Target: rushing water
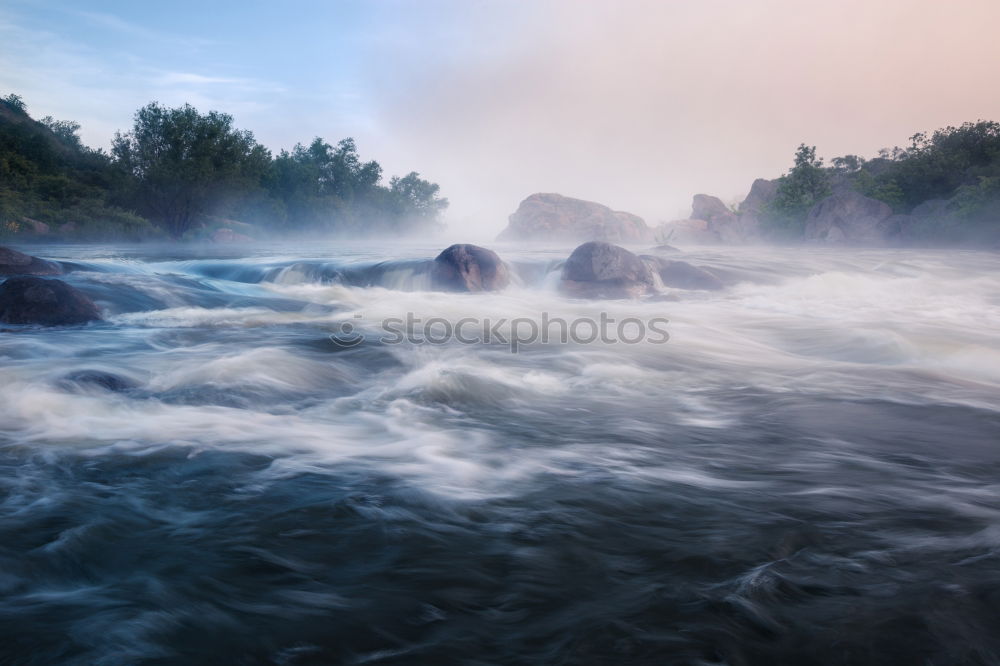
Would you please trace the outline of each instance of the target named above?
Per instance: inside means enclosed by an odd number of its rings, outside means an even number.
[[[730,285],[721,292],[674,291],[664,298],[627,302],[574,301],[557,294],[559,261],[572,249],[496,249],[517,268],[516,284],[501,294],[460,295],[427,291],[426,262],[441,248],[332,246],[243,248],[29,247],[35,253],[77,264],[66,279],[98,300],[108,319],[85,327],[44,330],[12,326],[0,333],[0,663],[23,664],[453,664],[994,664],[1000,657],[1000,255],[968,252],[693,249],[680,258],[717,269]],[[526,343],[514,353],[503,343],[390,344],[379,332],[385,318],[592,318],[617,317],[669,318],[667,344]],[[336,343],[345,321],[367,336],[355,346]]]

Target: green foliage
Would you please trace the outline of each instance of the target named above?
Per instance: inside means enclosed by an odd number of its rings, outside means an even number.
[[[978,121],[913,135],[908,146],[881,150],[878,157],[868,160],[852,154],[834,158],[828,168],[816,157],[815,149],[802,144],[797,151],[793,168],[780,179],[777,195],[764,212],[765,227],[775,236],[800,237],[807,212],[817,201],[836,189],[849,188],[890,205],[896,213],[908,213],[923,202],[936,199],[950,200],[950,204],[933,215],[914,220],[908,229],[913,239],[929,242],[995,241],[1000,238],[1000,122]]]
[[[387,187],[381,184],[382,169],[377,162],[360,160],[353,138],[342,140],[334,147],[317,137],[308,147],[298,144],[291,152],[283,151],[275,158],[265,183],[269,200],[255,202],[255,208],[272,211],[271,215],[286,232],[319,231],[359,235],[420,229],[432,226],[448,204],[447,200],[438,197],[439,186],[419,178],[419,174],[412,172],[403,178],[393,177]]]
[[[81,127],[79,123],[72,121],[57,121],[51,116],[45,116],[39,122],[44,125],[60,140],[67,145],[79,150],[83,150],[83,146],[77,133]]]
[[[795,154],[793,168],[785,175],[780,178],[776,195],[765,212],[764,221],[771,234],[778,236],[796,236],[800,235],[808,211],[821,199],[829,195],[831,191],[828,175],[823,166],[823,159],[816,157],[816,147],[800,144]]]
[[[981,217],[985,214],[1000,217],[1000,180],[1000,176],[980,176],[977,183],[973,185],[964,185],[959,188],[953,198],[959,216],[966,219],[976,219]]]
[[[910,147],[884,150],[882,169],[872,176],[880,183],[895,181],[901,193],[902,207],[908,210],[928,199],[951,198],[962,186],[975,185],[979,178],[1000,176],[1000,123],[989,121],[979,121],[955,127],[950,126],[936,131],[932,134],[920,133],[912,135]]]
[[[4,97],[0,98],[0,102],[12,109],[26,114],[26,106],[22,98],[18,95],[12,93]]]
[[[155,233],[150,224],[112,204],[110,163],[107,155],[84,147],[76,134],[80,125],[71,121],[56,121],[49,117],[36,122],[26,113],[23,101],[15,94],[0,99],[0,236],[35,235],[47,228],[49,237],[65,239],[99,239],[119,237],[139,238]]]
[[[851,174],[859,172],[863,167],[865,163],[864,159],[856,155],[844,155],[846,156],[836,157],[831,161],[834,171],[845,174]]]
[[[125,200],[138,211],[160,224],[172,238],[181,238],[199,217],[224,207],[247,190],[255,189],[270,163],[270,153],[255,141],[252,132],[234,129],[230,115],[214,112],[202,115],[191,105],[170,109],[153,102],[136,112],[133,129],[126,134],[116,133],[111,150],[117,166],[124,175]]]
[[[390,182],[390,191],[394,199],[396,210],[400,215],[428,219],[435,219],[448,205],[448,199],[438,198],[439,185],[421,179],[418,172],[411,172],[404,177],[393,177]]]
[[[361,159],[353,138],[332,145],[317,137],[307,146],[299,145],[274,157],[254,140],[253,133],[235,127],[231,116],[217,112],[201,113],[189,105],[170,109],[154,102],[137,111],[131,131],[116,134],[111,154],[85,147],[78,137],[79,123],[46,117],[38,121],[31,119],[18,95],[0,96],[0,235],[36,233],[40,223],[49,227],[51,237],[76,239],[143,238],[164,234],[172,238],[202,237],[223,226],[257,232],[257,236],[307,233],[360,234],[409,232],[434,226],[447,204],[437,185],[422,179],[414,172],[383,185],[381,165]]]
[[[869,171],[862,169],[851,173],[850,180],[856,190],[868,197],[879,200],[889,205],[895,212],[900,212],[904,204],[904,193],[893,178],[874,178]]]

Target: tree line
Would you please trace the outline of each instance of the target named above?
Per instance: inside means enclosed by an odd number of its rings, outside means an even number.
[[[222,225],[257,235],[284,236],[303,234],[373,235],[413,233],[436,227],[449,202],[440,196],[440,188],[414,172],[385,181],[379,162],[362,160],[353,139],[347,138],[333,145],[320,138],[274,155],[255,140],[253,133],[236,127],[231,115],[215,111],[203,113],[188,104],[172,108],[153,102],[136,111],[132,128],[115,134],[110,151],[89,149],[80,142],[78,123],[51,119],[32,120],[20,96],[0,97],[0,233],[39,232],[41,227],[57,230],[61,236],[92,238],[139,238],[159,235],[175,239],[194,237]]]
[[[995,235],[1000,225],[1000,122],[981,120],[912,135],[908,146],[882,149],[877,157],[867,160],[856,155],[835,156],[828,166],[816,153],[816,147],[801,144],[796,151],[792,168],[779,179],[777,193],[767,210],[766,221],[775,235],[794,236],[801,233],[808,212],[815,204],[836,190],[851,189],[888,204],[895,213],[908,214],[925,202],[939,200],[943,216],[930,222],[934,227],[925,230],[929,238],[935,235],[968,236]]]

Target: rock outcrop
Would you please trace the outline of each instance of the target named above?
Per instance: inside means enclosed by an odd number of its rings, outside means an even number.
[[[742,243],[753,243],[762,240],[761,222],[767,209],[775,199],[778,192],[779,180],[755,179],[748,194],[738,207],[738,217],[736,223],[736,228]]]
[[[239,233],[229,228],[219,228],[211,236],[212,242],[219,243],[237,243],[252,242],[255,240],[248,236]]]
[[[703,244],[742,244],[759,240],[759,211],[769,195],[766,191],[771,181],[758,180],[754,184],[748,197],[741,205],[739,214],[733,211],[719,198],[704,194],[697,194],[693,197],[691,218],[669,222],[659,227],[657,237],[662,240],[680,243]]]
[[[770,180],[759,178],[752,183],[750,191],[738,208],[739,212],[741,216],[749,214],[759,215],[768,206],[774,201],[778,191],[779,179]]]
[[[710,222],[715,218],[721,216],[729,216],[733,215],[732,211],[717,197],[704,194],[697,194],[693,197],[691,219],[698,219]]]
[[[646,263],[636,255],[622,247],[605,242],[594,241],[583,244],[576,248],[567,260],[563,268],[561,285],[564,292],[573,296],[596,298],[634,298],[655,291],[655,282],[652,272]]]
[[[0,284],[0,322],[8,324],[36,324],[50,326],[81,324],[101,319],[100,314],[92,300],[80,291],[60,280],[35,277],[12,277]]]
[[[891,238],[891,228],[885,223],[892,215],[892,208],[883,202],[866,197],[854,191],[845,191],[827,197],[818,202],[809,212],[805,224],[804,239],[833,244],[882,244]]]
[[[647,242],[652,239],[652,232],[641,217],[625,212],[615,211],[601,204],[555,194],[537,193],[526,198],[509,218],[509,226],[499,235],[498,240],[539,241],[578,241],[595,240],[631,243]]]
[[[691,219],[702,220],[706,221],[708,232],[712,234],[714,242],[731,243],[740,243],[746,240],[740,227],[738,215],[730,210],[721,200],[716,197],[703,194],[696,194],[693,199]]]
[[[62,268],[58,264],[25,254],[9,248],[0,246],[0,275],[57,275],[63,273]]]
[[[721,290],[725,286],[720,278],[707,270],[683,261],[669,260],[651,255],[643,255],[639,257],[659,276],[664,286],[690,290]]]
[[[508,267],[495,252],[486,248],[469,244],[456,244],[447,248],[435,258],[431,271],[432,284],[436,288],[450,291],[475,292],[498,291],[508,286],[510,282],[510,272]]]

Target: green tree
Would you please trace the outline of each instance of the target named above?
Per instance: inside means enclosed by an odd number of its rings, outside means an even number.
[[[26,105],[21,97],[21,96],[11,93],[0,99],[1,102],[18,111],[25,113],[27,112]]]
[[[774,233],[796,235],[803,227],[806,215],[817,202],[830,194],[831,190],[828,174],[824,168],[822,158],[817,158],[815,146],[800,144],[795,154],[793,168],[785,175],[780,178],[776,195],[767,212],[766,217]]]
[[[213,111],[203,115],[190,105],[170,109],[153,102],[136,112],[132,130],[124,134],[116,132],[111,153],[125,178],[126,197],[138,210],[159,224],[174,238],[180,238],[204,215],[223,212],[244,197],[259,190],[261,179],[270,164],[270,153],[255,141],[252,131],[234,129],[232,116]]]
[[[80,139],[77,133],[81,127],[79,123],[67,120],[61,121],[56,120],[51,116],[46,116],[38,121],[44,125],[58,138],[67,145],[79,150],[84,148]]]
[[[449,206],[448,199],[439,197],[440,186],[420,178],[418,172],[411,172],[403,177],[393,177],[390,181],[390,191],[395,201],[398,213],[402,216],[418,218],[426,220],[434,220]]]

